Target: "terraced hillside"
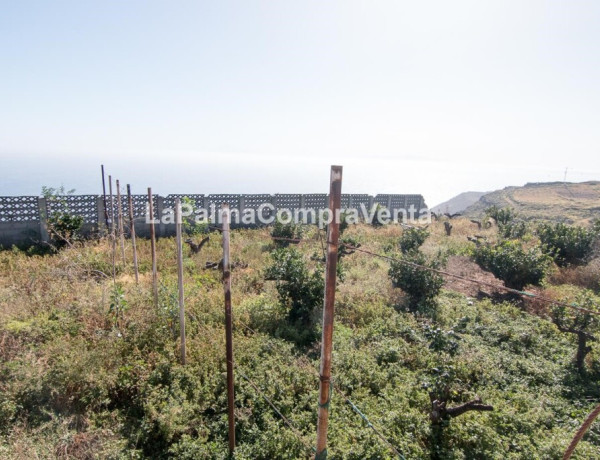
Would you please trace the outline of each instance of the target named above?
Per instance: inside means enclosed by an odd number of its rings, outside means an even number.
[[[554,182],[548,183],[529,183],[522,187],[509,187],[489,193],[481,197],[477,203],[466,209],[465,214],[472,217],[481,216],[486,208],[493,205],[500,207],[512,207],[518,211],[521,217],[528,219],[548,220],[584,224],[600,216],[600,181],[589,181],[591,182],[573,183]]]

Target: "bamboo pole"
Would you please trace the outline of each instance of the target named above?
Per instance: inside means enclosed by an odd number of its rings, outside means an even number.
[[[324,306],[321,351],[320,382],[320,388],[317,431],[317,443],[315,459],[327,459],[327,437],[329,410],[331,395],[331,366],[335,295],[337,271],[339,228],[339,218],[341,202],[342,166],[332,166],[330,180],[329,211],[334,218],[328,227]]]
[[[111,227],[110,232],[112,244],[112,267],[113,283],[117,282],[116,281],[116,243],[114,223],[114,204],[113,200],[112,179],[111,175],[108,176],[109,184],[110,206],[110,221]]]
[[[105,220],[105,224],[108,232],[109,226],[109,220],[107,207],[106,198],[106,191],[105,178],[104,165],[101,165],[102,182],[103,194],[103,204]]]
[[[229,255],[230,250],[229,246],[230,240],[230,212],[228,203],[222,203],[222,235],[223,257],[222,261],[225,311],[227,376],[228,415],[229,441],[229,454],[233,455],[235,447],[235,426],[234,403],[233,349],[232,330],[231,284],[230,260]]]
[[[133,260],[135,275],[136,285],[139,281],[139,276],[138,263],[136,241],[136,235],[135,230],[134,219],[133,200],[132,200],[130,184],[127,184],[128,206],[129,210],[130,230],[131,237],[132,243],[133,256]]]
[[[184,293],[183,270],[183,260],[182,237],[182,215],[181,202],[179,198],[177,198],[175,204],[176,233],[177,255],[178,278],[179,304],[180,337],[181,339],[181,361],[184,366],[186,363],[186,345],[185,322]]]
[[[154,218],[153,200],[151,188],[149,186],[148,191],[148,211],[150,222],[151,256],[152,254],[152,274],[153,294],[154,304],[157,309],[158,307],[158,295],[157,272],[156,247],[156,240]]]
[[[116,181],[117,200],[118,222],[118,229],[120,241],[122,260],[124,266],[126,261],[125,258],[125,251],[124,232],[123,217],[121,197],[120,188],[120,183],[118,179]]]

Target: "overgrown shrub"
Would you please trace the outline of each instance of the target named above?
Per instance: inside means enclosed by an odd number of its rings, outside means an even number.
[[[75,189],[67,190],[62,186],[57,188],[42,186],[42,194],[47,201],[59,206],[59,208],[46,217],[47,226],[52,246],[57,249],[71,244],[73,240],[77,238],[84,221],[83,217],[72,214],[69,210],[67,205],[66,196],[74,194]]]
[[[115,327],[120,327],[122,322],[124,313],[128,310],[128,304],[123,288],[120,284],[115,284],[111,293],[110,298],[110,303],[108,313],[108,315],[111,319]]]
[[[299,322],[305,325],[311,325],[315,311],[323,304],[324,288],[324,277],[322,271],[318,269],[310,272],[301,253],[293,248],[283,248],[275,251],[271,254],[272,262],[265,272],[265,278],[269,280],[275,280],[280,302],[288,308],[288,319],[292,322]]]
[[[515,210],[509,207],[504,208],[500,208],[496,205],[492,205],[485,210],[486,217],[490,217],[494,219],[499,226],[504,225],[508,223],[513,220],[516,216]]]
[[[444,330],[439,327],[435,327],[427,323],[423,328],[424,335],[429,341],[429,349],[438,352],[445,352],[451,355],[456,354],[459,345],[458,342],[460,338],[453,328],[448,330]]]
[[[410,303],[411,310],[415,311],[419,310],[424,312],[428,312],[435,307],[435,299],[438,295],[444,283],[443,278],[440,274],[426,269],[439,269],[445,264],[441,256],[428,260],[426,256],[419,251],[413,251],[409,253],[399,255],[397,260],[392,261],[388,272],[394,287],[400,288],[408,295]]]
[[[507,240],[494,245],[482,245],[475,248],[473,253],[475,262],[484,270],[492,272],[495,276],[503,281],[506,286],[514,289],[521,290],[528,284],[539,285],[542,281],[547,273],[550,263],[550,259],[547,255],[543,254],[540,248],[536,246],[526,250],[519,241]]]
[[[400,238],[399,243],[399,248],[403,254],[407,254],[419,249],[423,244],[429,235],[428,229],[412,227],[404,230]]]
[[[562,267],[573,264],[585,264],[593,255],[594,244],[598,237],[598,233],[593,228],[589,230],[578,226],[570,226],[563,223],[550,224],[543,223],[538,226],[537,232],[545,252],[551,256],[558,266]]]
[[[498,232],[499,236],[505,239],[520,239],[526,236],[528,232],[529,228],[528,224],[524,221],[520,220],[511,220],[504,224],[498,224]]]
[[[297,240],[302,238],[303,229],[301,225],[293,222],[285,223],[279,218],[277,218],[274,224],[271,232],[271,236],[275,245],[280,248],[285,248],[292,244],[296,244],[296,242],[290,240]]]
[[[196,236],[202,234],[207,233],[208,229],[208,222],[196,221],[197,211],[194,200],[186,196],[181,199],[182,208],[183,212],[191,210],[191,214],[187,216],[182,218],[182,224],[183,230],[186,235],[192,236]]]

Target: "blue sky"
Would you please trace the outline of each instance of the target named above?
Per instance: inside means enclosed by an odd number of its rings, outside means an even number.
[[[591,1],[469,1],[441,2],[385,1],[82,1],[0,1],[0,194],[38,194],[42,185],[64,184],[83,193],[99,193],[99,164],[140,191],[151,185],[160,193],[326,192],[329,164],[345,165],[344,191],[374,193],[423,193],[431,206],[466,190],[489,190],[532,181],[563,180],[566,166],[568,181],[600,179],[600,2]]]

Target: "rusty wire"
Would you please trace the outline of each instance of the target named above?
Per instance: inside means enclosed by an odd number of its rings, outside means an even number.
[[[522,297],[534,298],[547,303],[565,307],[587,313],[600,316],[600,312],[588,309],[580,306],[574,303],[568,303],[559,301],[527,291],[522,291],[507,287],[506,286],[469,278],[446,271],[429,267],[409,261],[386,255],[380,254],[345,243],[339,243],[339,247],[343,247],[375,257],[411,266],[418,269],[432,272],[457,279],[474,284],[481,285],[511,293],[518,295]],[[298,239],[278,237],[270,237],[273,239],[299,243],[310,241],[305,239]]]

